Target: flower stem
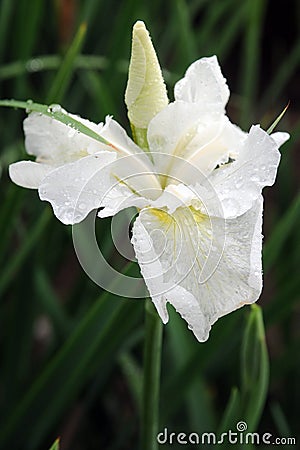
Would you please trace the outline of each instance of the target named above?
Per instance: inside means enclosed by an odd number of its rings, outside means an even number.
[[[158,431],[159,409],[160,372],[161,366],[162,331],[162,323],[150,299],[146,299],[145,306],[145,332],[144,355],[143,389],[142,408],[141,441],[140,448],[144,450],[158,450],[157,435]]]

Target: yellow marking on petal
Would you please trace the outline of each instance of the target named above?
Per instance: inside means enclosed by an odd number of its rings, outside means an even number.
[[[149,211],[152,214],[162,223],[165,225],[169,226],[174,222],[174,218],[166,211],[161,209],[155,208],[150,208]]]
[[[208,216],[195,209],[193,206],[190,206],[189,208],[192,214],[194,219],[197,224],[202,223],[208,219]]]

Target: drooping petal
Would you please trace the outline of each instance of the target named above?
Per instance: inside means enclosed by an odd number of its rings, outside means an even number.
[[[134,225],[132,241],[141,270],[153,301],[163,321],[168,322],[167,302],[171,303],[186,321],[199,341],[206,341],[211,326],[218,318],[246,304],[254,302],[258,299],[262,286],[261,255],[262,198],[259,198],[250,211],[238,218],[225,221],[220,218],[206,216],[192,208],[179,208],[171,215],[165,211],[151,208],[142,210]]]
[[[252,126],[248,136],[243,145],[239,153],[237,160],[229,164],[223,166],[213,171],[209,178],[209,181],[215,189],[217,195],[223,206],[225,217],[236,217],[249,210],[260,195],[263,187],[270,186],[274,183],[280,158],[280,154],[278,148],[277,138],[274,139],[258,126]],[[281,142],[287,139],[287,132],[283,136],[279,136]]]
[[[15,163],[14,163],[9,166],[9,174],[12,181],[18,185],[27,188],[33,189],[37,189],[40,184],[45,177],[53,170],[53,167],[45,164],[28,161],[20,161]]]
[[[196,61],[188,68],[183,79],[179,80],[175,86],[175,90],[174,91],[176,100],[182,100],[186,102],[199,103],[202,107],[204,109],[208,111],[223,112],[229,98],[229,91],[226,80],[223,76],[216,56],[205,58],[203,58]]]
[[[26,149],[28,153],[37,157],[37,162],[42,162],[56,167],[88,155],[91,151],[90,146],[96,151],[100,149],[99,143],[93,139],[58,121],[50,117],[37,113],[31,113],[24,121],[25,143]],[[104,124],[97,125],[85,119],[70,114],[70,116],[81,122],[88,127],[99,134]]]
[[[101,152],[96,155],[91,155],[52,170],[39,187],[39,193],[41,200],[45,200],[50,202],[53,208],[54,213],[59,220],[65,224],[72,224],[80,222],[87,216],[89,212],[102,206],[103,198],[108,190],[110,190],[115,181],[111,175],[111,165],[116,159],[116,153],[112,152]]]

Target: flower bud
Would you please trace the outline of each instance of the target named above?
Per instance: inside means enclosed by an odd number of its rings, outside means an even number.
[[[150,120],[168,104],[168,100],[166,88],[159,63],[148,31],[142,21],[137,21],[133,27],[132,46],[131,61],[130,61],[128,82],[125,94],[125,100],[128,110],[128,116],[133,129],[147,129]]]

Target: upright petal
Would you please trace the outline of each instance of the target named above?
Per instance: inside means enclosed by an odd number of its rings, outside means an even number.
[[[178,81],[174,91],[176,100],[182,100],[186,102],[198,103],[201,104],[202,108],[208,111],[223,112],[228,101],[229,97],[229,91],[226,80],[223,76],[216,56],[206,58],[202,58],[194,62],[187,70],[184,78]]]
[[[277,141],[258,126],[252,126],[248,136],[244,142],[236,161],[229,164],[224,165],[213,171],[209,178],[209,180],[215,190],[217,195],[223,206],[225,217],[236,217],[242,214],[251,208],[261,194],[263,187],[270,186],[274,183],[280,158]],[[288,137],[287,132],[282,136],[278,136],[281,142]]]
[[[187,167],[183,168],[186,162],[202,172],[206,176],[219,164],[228,160],[229,155],[237,153],[244,138],[244,133],[237,127],[231,124],[225,115],[214,112],[204,112],[199,104],[177,101],[170,104],[162,111],[153,118],[149,125],[148,132],[148,140],[151,153],[157,170],[161,175],[169,176],[170,180],[165,180],[165,184],[173,183],[172,178],[178,179],[182,182],[191,183],[190,174],[186,173]]]
[[[168,322],[167,302],[171,303],[186,321],[199,341],[206,341],[211,326],[218,318],[246,304],[254,302],[258,299],[262,286],[261,254],[262,198],[259,198],[251,210],[239,218],[225,221],[215,217],[210,218],[192,208],[179,208],[171,215],[164,210],[150,209],[142,210],[134,225],[132,240],[141,271],[153,301],[163,321]]]

